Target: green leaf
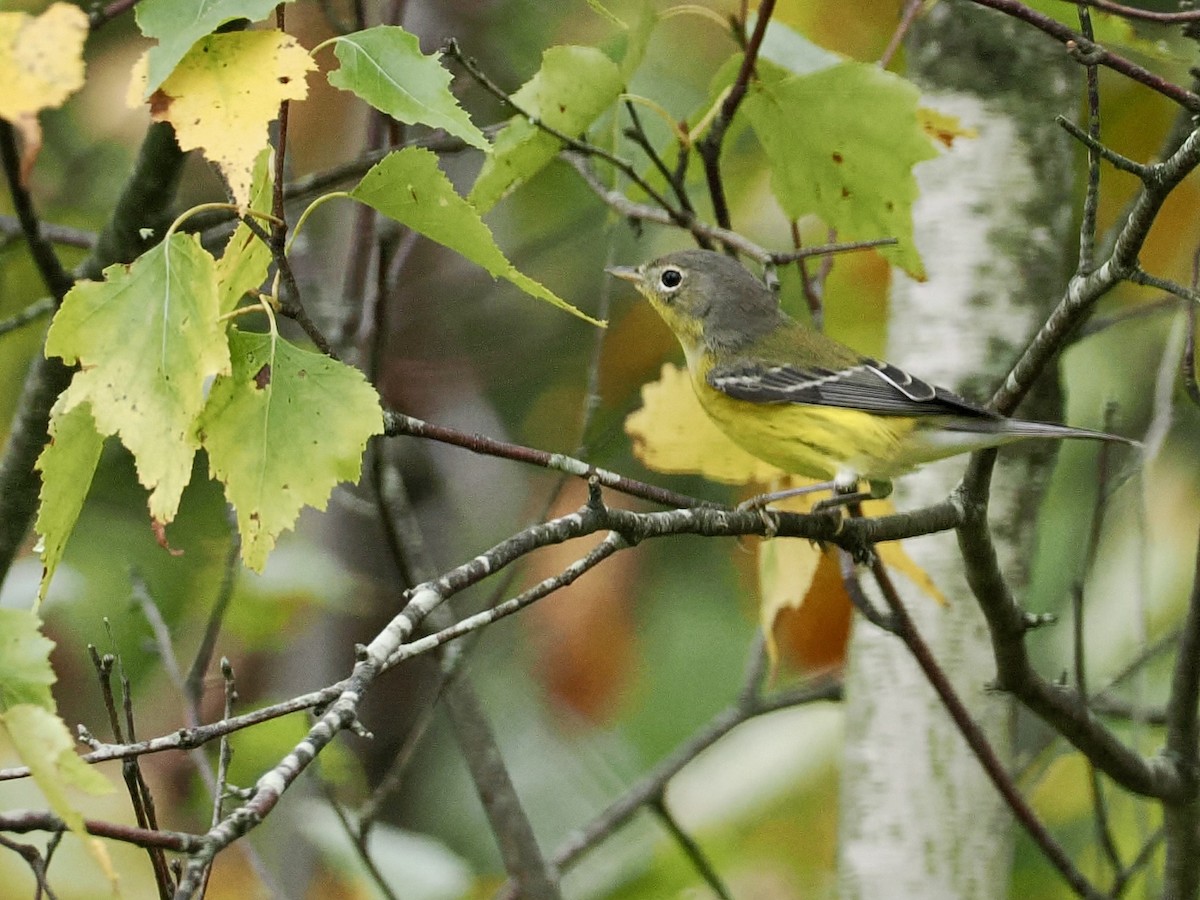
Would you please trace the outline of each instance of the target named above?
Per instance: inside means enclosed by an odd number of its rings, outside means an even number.
[[[278,4],[280,0],[145,0],[135,6],[135,18],[143,35],[159,42],[149,53],[147,81],[143,97],[148,99],[175,68],[196,41],[214,31],[223,24],[239,19],[245,19],[253,22],[266,18]]]
[[[794,219],[816,213],[843,240],[895,237],[899,245],[880,249],[881,254],[917,278],[923,277],[923,268],[912,238],[912,206],[919,192],[911,169],[916,163],[937,155],[918,118],[919,91],[910,82],[870,64],[847,62],[806,75],[792,75],[765,60],[759,60],[759,81],[749,89],[742,108],[772,164],[772,188],[786,215]]]
[[[438,166],[435,154],[423,148],[408,148],[388,155],[373,167],[350,193],[352,197],[453,250],[497,276],[506,279],[534,297],[545,300],[594,324],[603,325],[577,309],[536,281],[520,272],[509,262],[495,242],[490,230],[473,207],[456,193],[448,179]]]
[[[37,460],[37,468],[43,474],[39,509],[35,529],[41,538],[43,571],[37,602],[43,600],[87,496],[101,452],[104,438],[98,433],[88,404],[80,403],[68,412],[63,412],[64,401],[60,398],[51,413],[49,428],[50,440]]]
[[[197,428],[200,439],[208,454],[211,473],[224,483],[226,496],[235,509],[242,540],[242,553],[245,564],[260,573],[279,534],[293,526],[304,504],[324,509],[333,487],[341,481],[357,481],[366,439],[382,431],[382,414],[377,395],[357,370],[324,356],[306,351],[270,334],[246,333],[231,329],[232,373],[216,379]]]
[[[620,68],[600,50],[590,47],[565,45],[548,48],[544,53],[540,70],[513,95],[514,102],[523,112],[566,135],[575,136],[585,131],[617,98],[624,85]],[[497,135],[492,155],[486,159],[468,198],[481,213],[485,213],[510,191],[546,166],[562,147],[561,141],[532,124],[522,116],[517,116]]]
[[[105,282],[80,282],[68,293],[48,332],[45,353],[82,366],[64,396],[62,413],[88,401],[99,434],[116,434],[135,457],[140,482],[151,491],[148,508],[155,521],[171,522],[191,473],[193,455],[198,444],[193,432],[194,421],[203,407],[205,382],[212,376],[229,370],[229,352],[219,319],[215,262],[194,236],[172,234],[168,240],[148,250],[130,266],[118,265],[105,269]]]
[[[48,658],[55,644],[40,632],[40,619],[34,612],[27,610],[0,608],[0,714],[18,705],[35,705],[51,711],[56,709],[50,688],[56,679]]]
[[[451,75],[439,62],[440,54],[426,55],[421,53],[417,37],[400,27],[382,25],[337,38],[334,51],[342,66],[327,76],[333,86],[352,92],[374,107],[403,122],[424,124],[441,129],[482,150],[490,151],[491,147],[483,133],[475,126],[449,89]]]
[[[245,294],[261,287],[266,278],[271,260],[271,249],[243,222],[234,230],[216,267],[219,300],[218,306],[221,316],[232,311]],[[261,151],[255,162],[252,178],[250,209],[259,212],[270,213],[272,201],[271,149]]]

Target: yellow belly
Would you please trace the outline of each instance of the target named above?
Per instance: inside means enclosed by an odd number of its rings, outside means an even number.
[[[914,431],[915,419],[903,417],[881,417],[849,409],[785,403],[755,403],[731,398],[705,384],[693,381],[693,385],[703,407],[714,422],[731,440],[756,457],[791,473],[824,480],[848,473],[867,478],[886,478],[905,473],[912,465],[905,451],[906,440]]]

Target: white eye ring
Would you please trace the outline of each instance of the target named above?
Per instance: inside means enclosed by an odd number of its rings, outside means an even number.
[[[668,267],[663,269],[659,276],[659,283],[664,290],[673,291],[679,287],[683,281],[683,274],[681,270],[675,267]]]

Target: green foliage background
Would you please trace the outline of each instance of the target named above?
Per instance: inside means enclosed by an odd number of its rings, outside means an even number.
[[[514,266],[587,312],[611,321],[604,334],[423,240],[411,247],[403,289],[382,323],[379,386],[387,404],[415,415],[550,450],[579,453],[607,468],[702,496],[729,499],[716,485],[648,473],[633,457],[620,424],[675,345],[650,311],[613,290],[601,274],[605,264],[638,262],[688,242],[668,229],[633,230],[610,214],[564,163],[554,163],[495,206],[486,219]],[[610,604],[582,638],[616,661],[602,680],[570,682],[538,634],[551,623],[532,614],[491,627],[472,664],[533,817],[548,841],[585,818],[731,700],[756,626],[748,567],[698,539],[642,547],[632,567],[590,576],[604,583],[550,604]],[[149,644],[146,620],[130,600],[131,571],[144,578],[186,660],[195,647],[224,570],[230,534],[223,499],[201,460],[168,540],[184,554],[170,557],[154,540],[129,455],[110,442],[44,612],[55,652],[60,712],[67,721],[103,722],[85,646],[118,653],[133,684],[141,734],[160,734],[179,726],[182,705]],[[394,601],[396,576],[374,545],[380,537],[358,511],[366,496],[344,491],[324,516],[309,516],[280,545],[263,575],[241,574],[219,651],[235,661],[245,701],[261,703],[320,686],[349,669],[354,641],[372,635]],[[676,788],[719,868],[749,896],[830,896],[833,889],[838,712],[822,709],[782,714],[724,755],[721,779]],[[144,127],[144,113],[124,111],[122,75],[144,42],[126,16],[89,43],[89,83],[65,108],[43,115],[46,136],[31,186],[45,220],[95,230],[107,219]],[[520,527],[540,510],[556,478],[433,444],[394,442],[437,566],[452,566]],[[422,5],[421,47],[428,53],[452,35],[496,82],[513,91],[537,70],[547,46],[598,45],[619,61],[622,36],[586,3],[498,2]],[[1064,357],[1068,421],[1084,423],[1111,399],[1130,434],[1149,420],[1159,355],[1172,319],[1161,312],[1126,319],[1081,341]],[[431,836],[472,871],[470,891],[483,896],[500,876],[494,849],[447,729],[439,722],[424,745],[391,823]],[[1155,553],[1147,617],[1152,636],[1179,616],[1190,572],[1198,483],[1194,454],[1200,420],[1180,403],[1154,496],[1171,493],[1146,526],[1164,542]],[[1027,604],[1034,610],[1067,613],[1071,589],[1084,577],[1081,539],[1094,505],[1094,449],[1067,446],[1046,496]],[[653,31],[627,89],[653,98],[678,120],[695,119],[736,46],[709,18],[684,15]],[[695,876],[646,815],[570,880],[580,896],[668,897],[695,886]],[[428,673],[410,665],[389,676],[366,710],[375,742],[346,739],[347,753],[321,764],[336,790],[352,801],[374,779],[424,701]],[[320,323],[342,325],[365,291],[344,268],[356,210],[347,203],[321,209],[296,256],[300,282]],[[896,23],[899,0],[797,2],[782,4],[777,19],[823,47],[869,63],[878,57]],[[290,136],[295,178],[331,167],[359,154],[367,110],[313,76],[310,100],[294,106]],[[887,264],[873,254],[838,258],[826,289],[827,329],[865,352],[880,352],[886,343]],[[1087,854],[1093,840],[1088,805],[1068,802],[1086,792],[1086,774],[1032,728],[1023,741],[1033,759],[1027,786],[1070,849]],[[771,145],[763,151],[745,128],[731,135],[724,160],[736,227],[760,243],[782,247],[790,240],[786,218],[767,198]],[[1107,74],[1101,81],[1106,141],[1134,159],[1150,158],[1175,111],[1162,99]],[[1131,600],[1112,570],[1133,564],[1139,546],[1134,530],[1104,536],[1112,562],[1087,583],[1100,599],[1090,621],[1096,673],[1112,671],[1134,650],[1134,637],[1106,626],[1106,616]],[[1144,262],[1149,269],[1186,282],[1196,236],[1194,183],[1172,198]],[[198,829],[207,813],[186,761],[163,757],[147,762],[161,802],[184,827]],[[42,346],[41,323],[0,337],[0,423],[11,419],[28,359]],[[21,244],[0,247],[0,320],[15,313],[44,292]],[[233,740],[246,779],[296,738],[282,727]],[[1011,896],[1062,897],[1036,852],[1020,844]],[[41,570],[30,551],[6,581],[0,603],[18,607],[31,596]],[[329,35],[315,3],[289,6],[289,27],[309,48]],[[509,112],[461,76],[462,103],[477,124],[501,121]],[[180,198],[183,205],[222,197],[220,183],[194,159]],[[326,846],[320,854],[323,884],[346,893],[363,877]],[[1115,222],[1134,184],[1106,170],[1099,227]],[[1150,291],[1126,287],[1107,300],[1101,314],[1116,318],[1154,303]],[[465,194],[482,165],[478,153],[465,153],[442,161],[457,190]],[[1065,658],[1065,628],[1037,640],[1044,669]],[[143,862],[117,860],[132,897],[149,884]],[[595,415],[581,434],[592,358],[599,358]],[[1140,825],[1130,804],[1114,811],[1119,837],[1132,841]],[[28,873],[10,855],[0,856],[0,881],[24,884]],[[609,113],[592,132],[632,155]],[[260,847],[270,864],[283,864],[287,848],[264,833]],[[784,273],[784,303],[803,308],[794,276]],[[611,3],[614,14],[636,22],[641,3]],[[649,134],[664,141],[667,128],[646,114]],[[66,862],[92,878],[87,862],[64,851]],[[225,891],[251,876],[233,867]],[[3,785],[3,806],[25,804]],[[805,241],[818,243],[825,229],[811,225]]]

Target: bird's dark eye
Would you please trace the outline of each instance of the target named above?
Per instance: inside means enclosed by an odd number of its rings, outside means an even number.
[[[673,268],[668,268],[663,270],[660,276],[660,282],[664,288],[673,289],[679,286],[683,279],[683,274],[679,269]]]

